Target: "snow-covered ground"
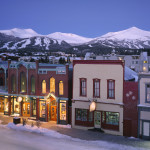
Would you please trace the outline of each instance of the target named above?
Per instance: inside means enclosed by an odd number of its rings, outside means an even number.
[[[42,128],[37,128],[36,126],[32,127],[28,125],[24,126],[20,125],[22,124],[16,125],[12,124],[14,123],[10,123],[7,125],[0,125],[0,137],[4,137],[0,139],[0,144],[1,148],[0,149],[5,150],[5,149],[10,150],[8,149],[15,150],[33,150],[71,150],[120,150],[145,150],[147,149],[128,146],[129,145],[115,144],[110,142],[102,141],[91,141],[81,140],[77,138],[73,138],[69,136],[61,134],[55,131]],[[23,131],[25,132],[20,132]]]

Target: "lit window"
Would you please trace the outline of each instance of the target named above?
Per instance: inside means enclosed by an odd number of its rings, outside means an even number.
[[[52,76],[50,79],[50,93],[55,93],[55,80]]]
[[[21,92],[26,92],[26,76],[24,72],[23,71],[20,75],[21,83]]]
[[[63,88],[64,84],[63,86],[63,81],[60,81],[59,84],[59,95],[63,95],[64,93],[64,86]]]
[[[149,63],[146,61],[142,62],[145,63]]]
[[[93,97],[100,97],[100,80],[98,79],[94,79],[93,82]]]
[[[107,98],[114,99],[115,97],[115,80],[107,80]]]
[[[87,79],[84,78],[80,79],[80,96],[86,96],[86,80]]]
[[[44,79],[42,82],[42,93],[46,93],[46,81]]]

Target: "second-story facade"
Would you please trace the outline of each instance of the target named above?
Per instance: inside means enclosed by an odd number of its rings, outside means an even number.
[[[79,61],[73,61],[73,88],[72,111],[72,127],[77,128],[84,129],[101,128],[104,132],[117,135],[123,135],[123,95],[124,73],[124,63],[119,60],[114,61],[108,60],[83,60]]]
[[[138,87],[139,93],[138,110],[138,137],[145,139],[150,139],[150,73],[148,72],[142,72],[144,73],[140,73],[139,76]]]

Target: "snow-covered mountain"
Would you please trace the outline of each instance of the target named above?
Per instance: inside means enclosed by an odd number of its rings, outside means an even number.
[[[42,35],[35,32],[34,30],[30,29],[20,29],[16,28],[9,30],[0,30],[0,50],[5,49],[13,50],[14,49],[26,49],[35,48],[39,50],[52,50],[50,49],[57,50],[67,50],[69,47],[69,51],[73,50],[77,52],[81,51],[83,52],[97,50],[98,48],[99,52],[103,47],[105,49],[110,48],[137,49],[150,48],[150,31],[146,31],[133,27],[131,28],[117,32],[111,32],[99,37],[95,38],[88,38],[80,36],[75,34],[69,33],[65,33],[57,32],[46,35]]]
[[[92,40],[92,38],[88,38],[77,35],[76,34],[68,33],[54,32],[56,33],[54,33],[47,35],[48,37],[62,41],[65,41],[70,44],[79,44],[88,42]]]
[[[99,37],[98,37],[87,43],[88,46],[89,44],[89,47],[94,46],[96,44],[114,48],[126,48],[135,49],[146,48],[150,48],[150,31],[146,31],[139,29],[135,27],[133,27],[122,31],[116,32],[111,32]]]
[[[40,34],[36,33],[34,30],[30,29],[26,29],[12,28],[14,29],[6,30],[0,30],[0,34],[1,33],[12,36],[22,38],[27,38],[35,36],[40,36]]]

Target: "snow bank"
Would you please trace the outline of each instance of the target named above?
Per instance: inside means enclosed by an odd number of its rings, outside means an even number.
[[[72,137],[65,135],[61,134],[53,130],[46,129],[44,128],[40,128],[42,127],[38,128],[37,126],[32,127],[29,125],[27,125],[23,126],[22,124],[18,124],[16,125],[13,123],[8,123],[8,125],[6,125],[6,127],[20,131],[26,131],[30,132],[37,133],[44,135],[53,137],[58,138],[65,138],[69,139]]]

